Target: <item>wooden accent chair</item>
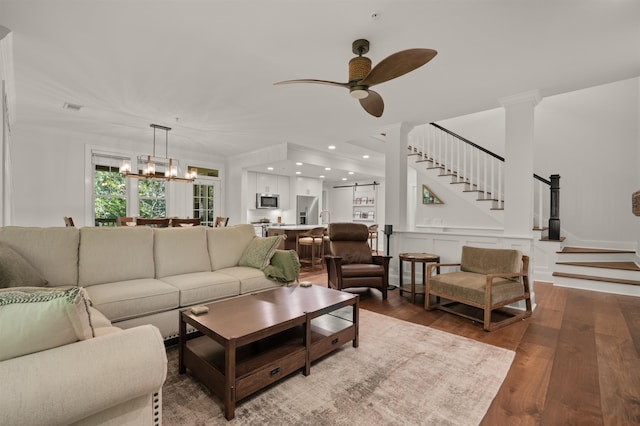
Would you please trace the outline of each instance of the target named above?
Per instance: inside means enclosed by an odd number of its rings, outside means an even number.
[[[72,217],[70,217],[64,216],[63,219],[66,227],[73,227],[75,226]]]
[[[341,290],[348,288],[364,287],[375,288],[382,292],[383,299],[387,298],[389,263],[391,256],[373,255],[369,244],[369,230],[365,224],[357,223],[332,223],[329,227],[329,237],[331,254],[325,256],[329,287]]]
[[[530,316],[532,312],[528,275],[529,257],[514,249],[494,249],[463,246],[460,263],[454,264],[437,263],[428,265],[425,290],[425,309],[430,310],[434,307],[478,322],[478,318],[459,309],[453,309],[454,305],[463,304],[483,310],[483,328],[489,332]],[[492,312],[499,309],[511,316],[496,322],[492,321]],[[522,311],[506,308],[511,304],[522,300],[525,301],[526,310]],[[434,274],[435,269],[443,267],[459,267],[459,271]],[[432,304],[429,296],[436,296],[436,303]],[[441,298],[448,299],[446,303],[441,302]]]
[[[325,227],[316,227],[305,232],[301,232],[296,235],[296,252],[298,253],[300,264],[309,264],[312,269],[319,264],[321,270],[324,268],[323,260],[324,252],[324,235]],[[303,256],[302,250],[309,251],[309,256]],[[305,247],[308,249],[301,249],[301,247]]]
[[[214,227],[225,227],[228,225],[229,217],[217,217],[215,218]]]
[[[202,223],[200,218],[186,219],[188,218],[172,218],[171,221],[171,227],[192,226],[198,226]]]
[[[160,228],[164,228],[169,227],[170,222],[170,218],[137,218],[136,221],[137,226],[148,226]]]

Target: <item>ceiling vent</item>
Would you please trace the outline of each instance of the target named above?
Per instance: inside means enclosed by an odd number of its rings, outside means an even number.
[[[63,105],[63,108],[75,111],[80,111],[82,107],[82,105],[69,103],[65,102]]]

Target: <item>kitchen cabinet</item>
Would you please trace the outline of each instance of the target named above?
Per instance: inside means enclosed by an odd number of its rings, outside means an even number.
[[[299,177],[295,177],[295,195],[308,195],[315,196],[320,198],[322,194],[322,180],[313,178]]]
[[[290,209],[290,180],[288,176],[269,174],[248,171],[247,174],[247,187],[246,200],[248,209],[256,209],[256,193],[267,193],[278,194],[280,197],[280,209]]]

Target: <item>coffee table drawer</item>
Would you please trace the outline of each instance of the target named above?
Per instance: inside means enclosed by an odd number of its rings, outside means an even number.
[[[306,349],[302,346],[299,350],[256,370],[243,377],[238,378],[236,384],[236,395],[235,400],[238,401],[262,388],[275,382],[298,370],[303,369],[306,365]]]
[[[353,325],[347,328],[313,342],[310,349],[310,361],[313,361],[335,350],[345,344],[355,339],[356,328]]]

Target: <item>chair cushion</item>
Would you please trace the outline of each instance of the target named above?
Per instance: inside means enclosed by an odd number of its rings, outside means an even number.
[[[349,264],[345,265],[342,265],[342,278],[361,277],[377,277],[384,276],[384,268],[382,265],[374,264]]]
[[[0,288],[15,287],[42,287],[48,283],[37,270],[26,260],[19,254],[6,244],[0,243]]]
[[[207,236],[205,227],[198,227],[184,228],[178,227],[176,228],[157,228],[153,229],[154,237],[154,253],[155,277],[159,278],[184,274],[194,272],[202,272],[211,271],[211,265],[207,250]]]
[[[483,274],[514,273],[519,273],[522,266],[522,254],[519,250],[511,249],[493,249],[465,246],[462,249],[461,265],[460,267],[461,271]]]
[[[79,228],[71,227],[53,227],[49,228],[29,227],[0,227],[0,241],[8,245],[25,259],[48,281],[50,287],[78,285],[78,260]]]
[[[245,294],[256,291],[282,286],[282,284],[268,279],[263,271],[254,268],[238,266],[238,267],[225,268],[225,269],[219,271],[222,273],[238,279],[240,283],[240,294]]]
[[[241,256],[248,245],[256,236],[253,225],[249,224],[241,224],[233,226],[221,228],[207,228],[208,251],[212,270],[214,271],[225,268],[237,266]]]
[[[87,288],[88,293],[94,306],[113,322],[119,321],[177,308],[179,304],[179,290],[167,283],[154,279],[139,279],[94,285]]]
[[[454,272],[433,276],[430,281],[430,291],[444,295],[449,295],[456,298],[473,302],[480,305],[484,305],[485,301],[486,275],[467,272]],[[492,289],[492,304],[496,304],[508,300],[524,295],[523,285],[510,279],[505,279],[499,278],[493,280]]]
[[[155,274],[153,248],[153,229],[145,226],[131,227],[85,227],[80,229],[79,267],[79,282],[81,286],[90,286],[98,284],[149,278],[154,278]]]
[[[197,272],[193,273],[164,277],[161,280],[180,290],[180,306],[184,307],[216,300],[222,298],[236,296],[240,294],[240,282],[237,278],[218,272]]]

